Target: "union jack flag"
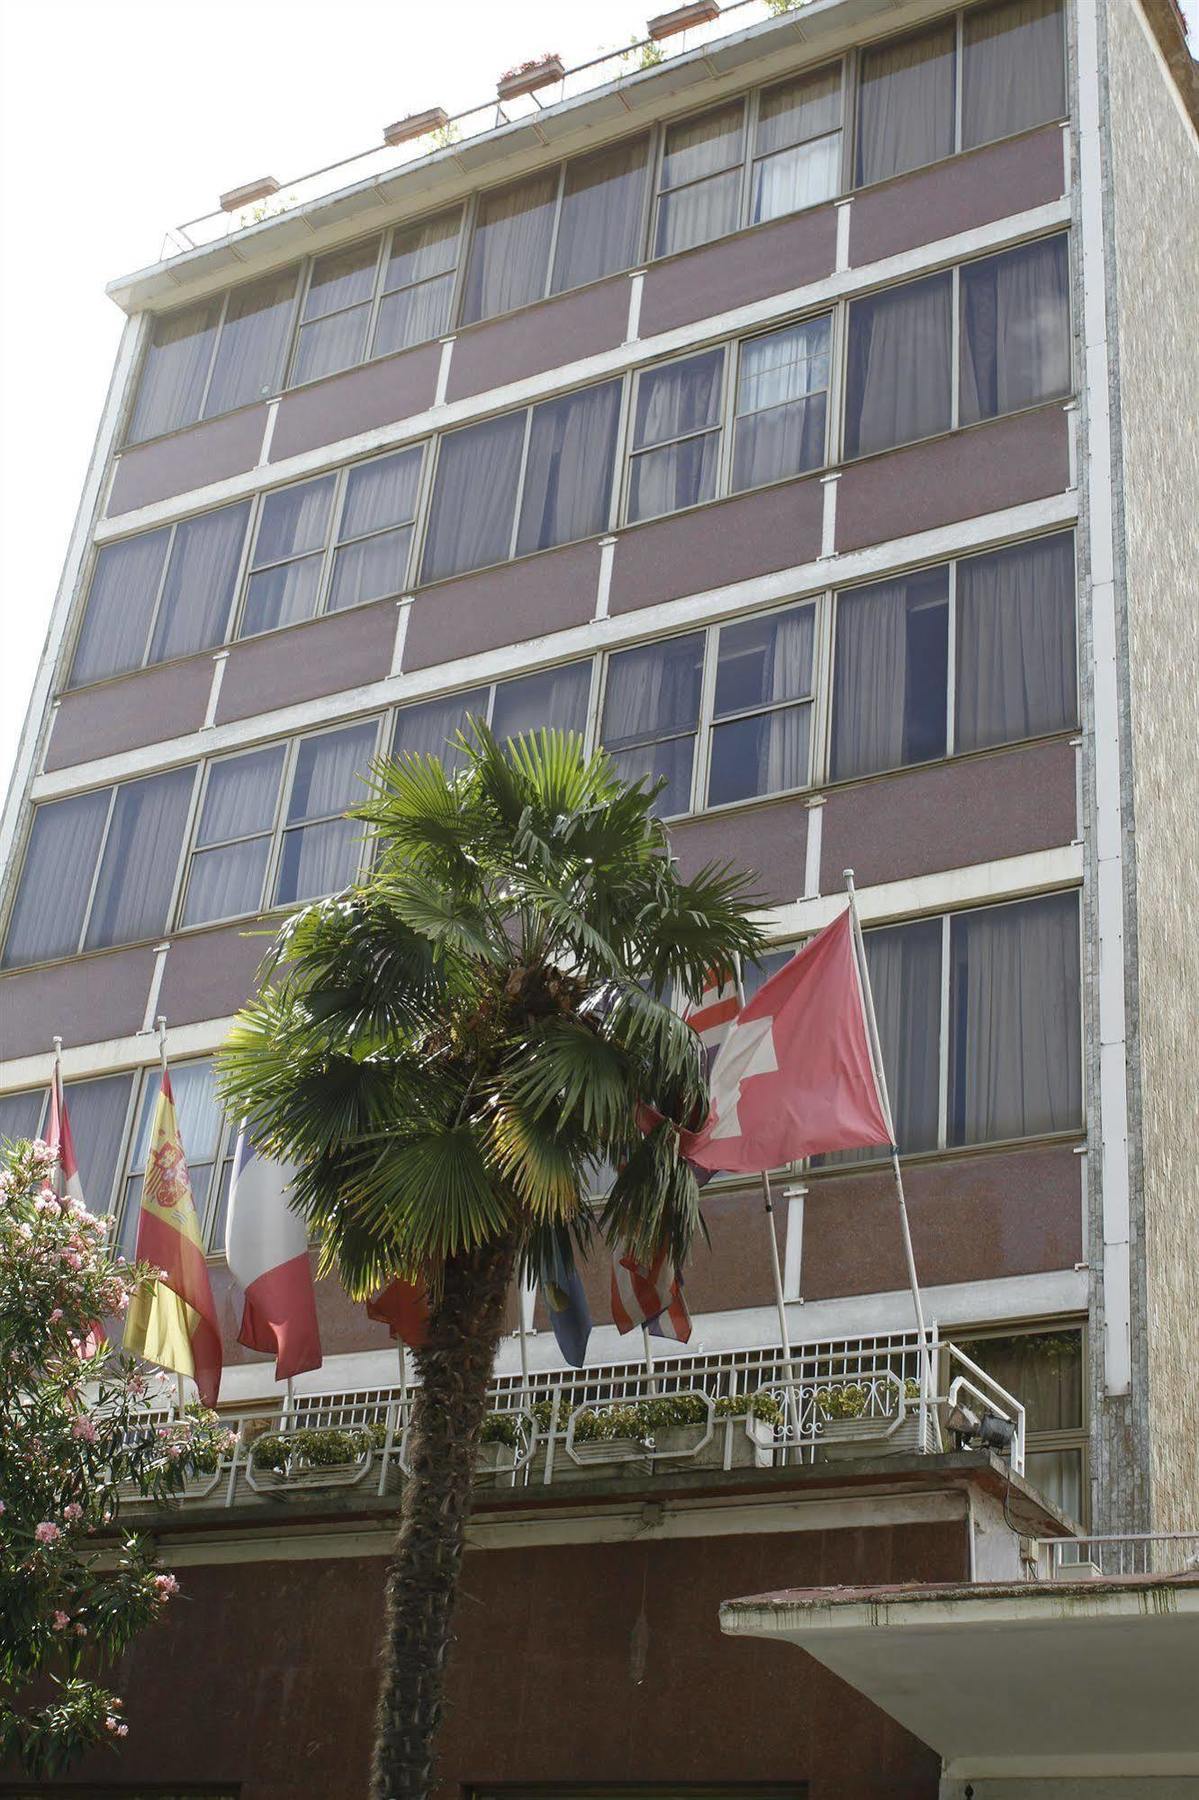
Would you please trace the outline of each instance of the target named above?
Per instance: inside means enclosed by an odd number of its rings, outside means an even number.
[[[692,1324],[683,1294],[681,1277],[668,1269],[667,1254],[663,1249],[647,1271],[629,1252],[613,1259],[611,1281],[611,1303],[613,1320],[622,1335],[642,1324],[654,1335],[686,1343],[691,1336]]]

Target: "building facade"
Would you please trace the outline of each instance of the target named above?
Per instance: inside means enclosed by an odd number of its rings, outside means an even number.
[[[1199,976],[1185,877],[1197,859],[1195,742],[1199,184],[1194,71],[1169,0],[1006,0],[951,10],[931,0],[745,1],[633,67],[440,142],[353,185],[283,208],[113,284],[128,319],[3,823],[0,1132],[37,1131],[58,1034],[87,1194],[132,1245],[163,1017],[226,1337],[226,1401],[267,1415],[280,1401],[270,1366],[239,1348],[221,1241],[234,1137],[214,1100],[210,1058],[253,982],[271,922],[354,878],[363,846],[344,814],[372,757],[392,747],[433,751],[472,713],[502,736],[547,723],[580,731],[628,772],[667,777],[661,804],[684,868],[724,858],[756,871],[776,956],[833,917],[855,869],[928,1319],[1024,1407],[1027,1534],[1063,1515],[1095,1531],[1159,1531],[1196,1523],[1193,1249],[1199,1206],[1188,1164],[1199,1097],[1190,1040]],[[638,1464],[641,1482],[499,1491],[481,1505],[447,1727],[446,1794],[506,1783],[737,1784],[812,1796],[936,1793],[937,1759],[813,1663],[801,1699],[776,1647],[719,1640],[715,1606],[765,1587],[963,1578],[1017,1556],[986,1461],[928,1455],[839,1479],[802,1450],[738,1476],[730,1450],[715,1476]],[[129,1779],[206,1781],[251,1800],[362,1791],[387,1474],[376,1505],[311,1495],[299,1510],[239,1488],[165,1527],[196,1603],[133,1671],[150,1720],[196,1649],[233,1641],[194,1739],[130,1734]],[[790,1337],[818,1383],[850,1370],[909,1369],[911,1314],[888,1166],[870,1154],[781,1171],[774,1186]],[[705,1193],[711,1241],[686,1274],[696,1333],[672,1380],[721,1392],[778,1377],[781,1351],[760,1195],[723,1180]],[[322,1283],[325,1368],[296,1384],[312,1419],[396,1402],[399,1375],[386,1331]],[[641,1379],[592,1269],[594,1396]],[[540,1306],[523,1296],[534,1377],[548,1393],[562,1375]],[[719,1682],[728,1708],[698,1720],[694,1697]],[[520,1379],[515,1335],[496,1369],[502,1392]]]

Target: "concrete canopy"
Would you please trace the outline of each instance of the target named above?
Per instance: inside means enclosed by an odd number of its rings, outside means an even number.
[[[1179,1576],[952,1587],[793,1591],[729,1601],[721,1608],[721,1627],[727,1634],[781,1639],[798,1645],[942,1755],[946,1778],[1199,1774],[1199,1574]]]

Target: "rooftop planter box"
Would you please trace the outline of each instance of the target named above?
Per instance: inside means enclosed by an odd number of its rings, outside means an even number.
[[[438,131],[443,131],[449,126],[449,117],[442,107],[434,107],[422,112],[410,115],[383,128],[383,142],[389,146],[397,146]]]
[[[913,1453],[920,1449],[919,1384],[910,1379],[901,1384],[890,1372],[883,1379],[894,1391],[894,1405],[888,1410],[870,1412],[870,1391],[856,1382],[818,1390],[815,1397],[817,1444],[823,1460],[851,1460],[885,1454]]]
[[[497,95],[500,102],[531,94],[545,87],[553,85],[563,80],[566,70],[559,54],[548,54],[509,71],[502,75],[497,84]]]
[[[381,1441],[378,1428],[361,1428],[349,1430],[317,1429],[272,1433],[256,1438],[248,1460],[246,1478],[252,1490],[261,1493],[353,1485],[362,1479],[370,1468],[377,1443]]]
[[[648,36],[657,43],[697,25],[710,22],[720,17],[721,7],[717,0],[692,0],[692,3],[683,5],[649,19],[647,26]]]
[[[712,1399],[701,1392],[688,1392],[599,1409],[581,1408],[568,1416],[564,1407],[559,1413],[558,1428],[567,1423],[565,1442],[556,1442],[551,1482],[613,1477],[623,1470],[642,1476],[649,1468],[664,1474],[675,1468],[737,1468],[769,1466],[773,1461],[775,1430],[783,1414],[776,1398],[765,1392]],[[532,1408],[540,1432],[550,1430],[551,1402],[542,1400]],[[547,1449],[539,1443],[533,1462],[531,1480],[544,1479]]]

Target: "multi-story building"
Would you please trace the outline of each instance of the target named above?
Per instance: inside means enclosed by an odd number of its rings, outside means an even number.
[[[236,1345],[221,1248],[233,1135],[214,1100],[210,1060],[258,965],[264,921],[351,880],[363,853],[343,818],[367,763],[390,746],[437,750],[466,714],[506,734],[546,722],[582,731],[630,773],[668,777],[662,802],[679,860],[729,859],[756,871],[780,954],[842,905],[852,865],[866,930],[927,1317],[1016,1429],[1016,1469],[940,1449],[934,1426],[908,1452],[838,1463],[824,1441],[814,1391],[858,1376],[890,1424],[918,1367],[887,1164],[866,1154],[783,1172],[775,1183],[788,1327],[808,1411],[746,1465],[743,1435],[720,1422],[717,1464],[639,1447],[627,1464],[589,1465],[566,1424],[580,1400],[655,1384],[716,1396],[785,1375],[760,1195],[727,1180],[706,1190],[710,1237],[686,1276],[696,1336],[651,1377],[608,1323],[607,1269],[589,1273],[597,1331],[573,1390],[529,1296],[529,1384],[561,1392],[547,1454],[481,1493],[456,1645],[444,1756],[445,1791],[691,1784],[834,1796],[935,1794],[936,1758],[815,1662],[719,1637],[721,1600],[784,1585],[960,1579],[1019,1568],[1014,1528],[1179,1529],[1197,1518],[1193,1151],[1199,988],[1186,876],[1195,864],[1199,115],[1193,68],[1171,0],[935,0],[708,3],[652,22],[663,50],[595,66],[468,121],[434,111],[390,130],[359,180],[174,242],[171,256],[112,286],[128,318],[4,818],[0,1131],[37,1130],[58,1034],[88,1196],[131,1244],[165,1020],[196,1192],[227,1328],[224,1400],[267,1418],[280,1407],[271,1367]],[[341,1293],[322,1284],[325,1367],[298,1382],[293,1421],[391,1421],[349,1486],[291,1489],[285,1505],[246,1451],[161,1527],[191,1603],[134,1656],[124,1770],[252,1800],[362,1793],[401,1380],[393,1346]],[[516,1333],[496,1369],[500,1403],[525,1398]]]

